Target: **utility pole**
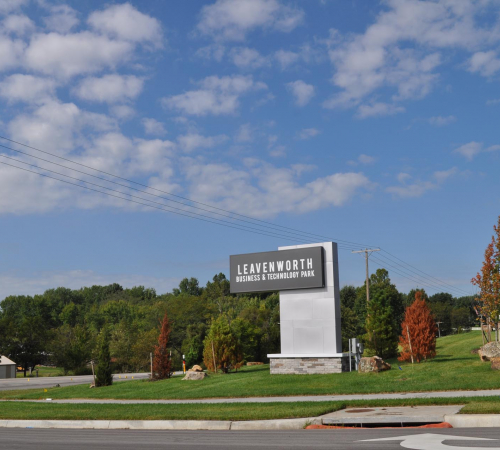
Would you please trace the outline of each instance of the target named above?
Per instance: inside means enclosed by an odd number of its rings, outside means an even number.
[[[440,324],[444,322],[436,322],[436,323],[438,326],[439,339],[441,337],[440,330]]]
[[[381,249],[366,249],[364,250],[356,251],[352,251],[352,253],[365,253],[366,271],[366,291],[367,305],[369,302],[369,270],[368,259],[371,252],[381,251],[379,250]]]

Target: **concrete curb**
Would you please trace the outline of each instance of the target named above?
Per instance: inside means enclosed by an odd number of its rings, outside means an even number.
[[[68,429],[123,429],[138,430],[142,429],[147,430],[218,430],[226,431],[233,430],[237,431],[250,430],[295,430],[302,429],[311,424],[321,424],[320,420],[316,418],[301,418],[299,419],[288,419],[253,421],[211,421],[181,420],[162,421],[162,420],[139,421],[103,420],[84,420],[80,421],[74,420],[0,420],[0,428],[30,428],[47,429],[51,428]]]
[[[500,414],[460,414],[456,415],[444,415],[444,421],[450,423],[454,428],[489,427],[500,427]]]

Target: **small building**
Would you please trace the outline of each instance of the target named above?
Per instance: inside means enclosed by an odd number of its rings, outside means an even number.
[[[11,378],[16,378],[16,363],[15,363],[6,357],[1,355],[0,356],[0,379]]]

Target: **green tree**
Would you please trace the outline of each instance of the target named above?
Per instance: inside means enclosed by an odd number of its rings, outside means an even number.
[[[347,306],[341,305],[341,319],[342,341],[342,345],[343,351],[348,351],[349,347],[349,339],[359,336],[358,331],[358,318],[355,312]]]
[[[398,334],[394,326],[394,315],[391,306],[384,304],[383,297],[374,297],[370,302],[368,306],[366,324],[366,333],[364,337],[367,356],[377,355],[383,358],[394,357],[397,353]]]
[[[77,325],[73,327],[65,323],[55,331],[53,339],[49,347],[51,351],[51,360],[57,367],[61,367],[66,375],[71,369],[76,374],[84,372],[84,369],[91,358],[92,348],[92,344],[91,335],[88,330],[84,325]]]
[[[203,290],[199,285],[199,281],[196,278],[192,277],[190,278],[184,278],[179,284],[179,288],[173,288],[173,294],[176,295],[185,294],[195,296],[200,296]]]
[[[207,369],[215,372],[220,369],[227,374],[231,368],[238,368],[243,358],[237,338],[230,326],[226,316],[221,316],[212,322],[208,333],[204,341],[204,350],[203,355],[204,359],[204,363]]]
[[[101,332],[100,336],[99,347],[98,361],[95,373],[95,387],[110,386],[113,382],[113,378],[111,365],[110,346],[110,332],[108,326],[105,326]]]
[[[350,285],[345,285],[340,291],[340,297],[341,305],[350,309],[353,310],[356,302],[357,295],[357,291],[355,287]]]

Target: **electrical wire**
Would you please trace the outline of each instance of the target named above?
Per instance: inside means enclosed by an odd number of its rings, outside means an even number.
[[[1,156],[38,169],[46,171],[84,183],[144,201],[149,203],[143,203],[78,184],[73,183],[6,163],[1,163],[12,167],[76,186],[128,201],[175,214],[206,221],[215,224],[272,237],[293,241],[298,238],[309,243],[314,243],[311,238],[321,238],[336,241],[339,248],[343,250],[366,248],[370,246],[349,241],[336,239],[326,236],[302,231],[297,229],[276,224],[227,210],[159,189],[104,171],[5,137],[0,135],[0,139],[28,148],[105,175],[183,200],[184,201],[175,200],[102,177],[42,158],[33,154],[0,144],[4,148],[51,164],[125,188],[193,209],[194,211],[176,207],[113,189],[29,163],[5,155]],[[435,290],[437,286],[447,286],[447,290],[469,294],[465,291],[448,284],[431,275],[426,273],[386,251],[387,250],[380,249],[389,256],[385,258],[379,254],[385,261],[377,260],[389,266],[394,270],[409,272],[422,279]],[[396,272],[402,276],[418,283],[423,284],[419,279]],[[404,266],[411,267],[424,275],[420,275]],[[197,212],[199,210],[211,214],[210,216]],[[247,223],[254,226],[243,225],[239,222]],[[158,208],[151,203],[163,206]],[[216,218],[211,215],[219,216],[223,218]],[[396,258],[399,262],[392,260]],[[183,201],[194,203],[189,204]],[[201,205],[205,208],[194,205]]]
[[[335,241],[338,243],[350,244],[356,247],[366,247],[366,245],[338,239],[333,239],[329,237],[301,231],[293,228],[275,224],[248,216],[230,211],[201,202],[197,201],[166,191],[149,186],[142,183],[119,176],[72,160],[37,148],[5,137],[0,134],[0,138],[18,145],[20,145],[65,161],[112,177],[138,185],[144,188],[153,190],[159,192],[187,201],[204,206],[236,216],[231,218],[238,220],[242,220],[236,217],[242,217],[263,224],[268,227],[281,228],[298,232],[302,235],[307,235]],[[41,159],[35,155],[8,147],[4,145],[0,144],[1,147],[27,155],[34,158]],[[75,170],[75,169],[52,162],[44,159],[44,161],[64,167],[70,170]],[[200,208],[192,205],[185,205],[194,208]],[[116,183],[107,179],[103,179],[108,182]],[[85,175],[95,176],[87,173]],[[168,201],[174,201],[170,199]]]

